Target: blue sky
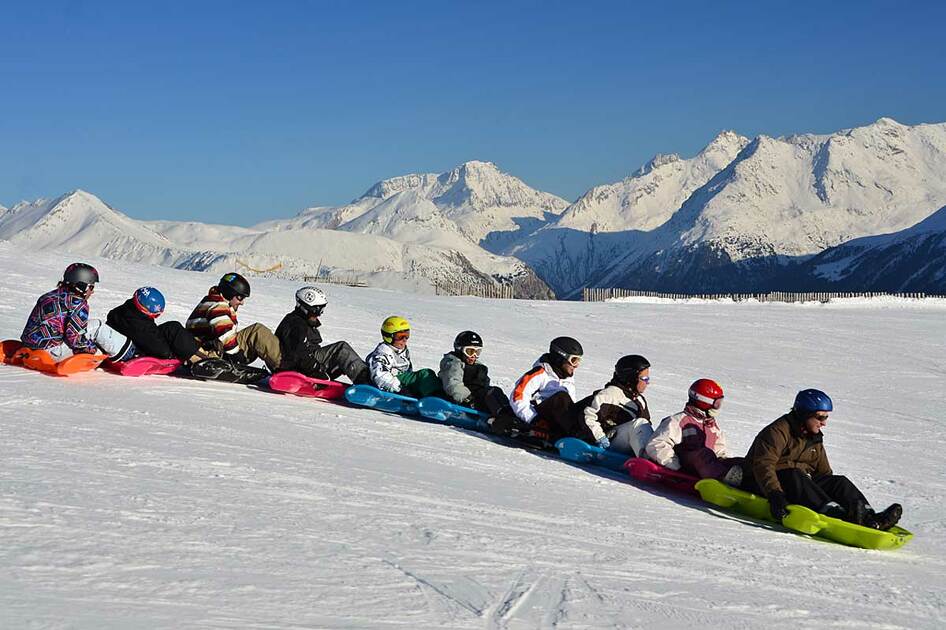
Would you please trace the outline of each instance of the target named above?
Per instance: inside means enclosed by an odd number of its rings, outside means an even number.
[[[621,180],[657,152],[692,155],[724,128],[748,135],[829,132],[889,116],[908,124],[946,121],[946,3],[842,2],[452,2],[216,2],[174,3],[82,2],[4,3],[0,10],[3,46],[0,55],[0,204],[85,188],[134,217],[248,224],[293,213],[307,206],[347,203],[380,179],[412,172],[441,172],[470,159],[490,160],[530,185],[572,200],[593,185]]]

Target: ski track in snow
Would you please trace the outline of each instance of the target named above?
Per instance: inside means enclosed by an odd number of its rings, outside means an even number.
[[[323,332],[329,341],[345,336],[364,354],[373,346],[378,321],[392,312],[403,312],[414,321],[413,353],[417,366],[434,365],[457,331],[469,327],[484,332],[491,375],[504,388],[531,363],[551,334],[574,333],[589,356],[577,377],[582,396],[605,381],[616,356],[637,350],[652,359],[654,382],[646,394],[657,419],[678,409],[682,392],[699,375],[721,380],[728,398],[720,421],[735,452],[743,453],[758,430],[786,409],[797,388],[819,386],[831,393],[838,407],[826,431],[832,465],[858,482],[877,506],[900,499],[914,540],[896,552],[870,552],[807,539],[608,472],[573,466],[541,453],[508,447],[484,436],[371,411],[229,385],[163,377],[124,379],[101,371],[63,379],[0,365],[0,627],[148,628],[327,628],[354,627],[484,628],[717,627],[746,628],[848,627],[939,628],[946,622],[945,480],[939,448],[946,397],[935,359],[946,351],[944,309],[801,308],[767,305],[657,305],[515,302],[407,296],[387,291],[330,287]],[[94,316],[119,303],[139,284],[158,284],[170,298],[169,317],[183,319],[214,277],[96,260],[104,279],[92,302]],[[0,288],[0,335],[16,337],[36,296],[50,287],[68,259],[47,254],[26,257],[0,243],[0,262],[10,271]],[[258,281],[240,319],[275,325],[291,302],[291,282]]]

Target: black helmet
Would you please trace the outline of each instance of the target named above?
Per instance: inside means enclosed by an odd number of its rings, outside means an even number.
[[[221,278],[217,286],[220,293],[225,299],[230,300],[237,296],[245,298],[250,297],[250,284],[243,276],[237,273],[228,273]]]
[[[616,362],[612,379],[616,383],[632,387],[636,389],[637,380],[641,372],[651,367],[651,365],[647,359],[640,355],[625,355]]]
[[[457,335],[454,341],[454,350],[459,352],[463,347],[474,347],[483,348],[483,341],[479,334],[473,331],[463,331]]]
[[[549,352],[552,356],[560,358],[564,362],[570,356],[583,356],[583,350],[581,344],[573,338],[569,337],[558,337],[550,341]]]
[[[79,291],[81,293],[85,293],[90,286],[99,282],[99,276],[95,268],[85,263],[72,263],[65,269],[62,282],[68,288]]]

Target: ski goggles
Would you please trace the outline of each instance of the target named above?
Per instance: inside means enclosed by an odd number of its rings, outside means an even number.
[[[466,346],[462,348],[463,354],[468,357],[472,358],[479,357],[482,352],[482,347],[474,346]]]
[[[829,415],[826,413],[822,413],[824,414],[814,414],[812,417],[822,423],[826,423],[829,419]]]
[[[692,400],[695,400],[710,406],[710,408],[718,410],[721,408],[724,398],[722,396],[714,399],[691,391],[690,396]]]
[[[582,360],[582,355],[568,355],[565,357],[565,361],[572,366],[577,368],[581,364]]]
[[[306,306],[305,309],[306,313],[311,316],[318,317],[322,314],[325,309],[325,305],[317,305],[315,306]]]
[[[638,379],[641,383],[642,382],[649,384],[651,379],[651,377],[647,376],[642,376],[644,377],[639,376]]]
[[[406,340],[410,338],[410,331],[400,331],[394,333],[391,335],[392,341],[397,341]]]
[[[95,287],[95,283],[76,282],[71,285],[77,291],[81,293],[89,293],[93,291]]]

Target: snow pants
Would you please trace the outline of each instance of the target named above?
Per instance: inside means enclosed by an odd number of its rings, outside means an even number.
[[[644,418],[636,418],[635,420],[618,425],[610,439],[611,445],[609,450],[633,456],[641,456],[647,443],[655,431],[650,421]]]
[[[813,478],[797,469],[779,469],[776,473],[784,492],[788,503],[802,505],[816,511],[833,517],[844,518],[853,513],[855,504],[860,501],[868,504],[867,500],[858,488],[844,476],[836,475],[825,475]],[[751,474],[744,477],[743,487],[758,494],[760,491]]]
[[[498,415],[505,409],[509,408],[509,398],[499,387],[493,386],[483,388],[479,388],[471,390],[472,398],[472,408],[494,417]]]
[[[428,396],[442,395],[442,384],[439,377],[436,372],[428,368],[402,373],[397,377],[402,387],[401,394],[420,398]]]
[[[185,362],[189,360],[197,354],[199,349],[197,342],[191,333],[178,321],[169,321],[162,324],[157,327],[158,333],[165,341],[170,349],[173,357]],[[157,357],[160,358],[171,358],[169,357]]]
[[[262,359],[270,371],[275,371],[281,363],[281,348],[277,338],[270,329],[258,322],[239,330],[236,335],[237,344],[247,359],[247,365],[251,364],[258,358]]]
[[[353,384],[370,384],[370,372],[364,361],[351,347],[346,341],[341,341],[321,346],[316,349],[301,362],[300,371],[310,377],[322,379],[336,379],[341,375],[346,375]]]
[[[109,355],[110,360],[117,362],[127,360],[133,357],[136,352],[132,341],[106,324],[101,319],[90,319],[87,324],[86,337],[95,343],[102,352]],[[58,362],[73,355],[74,351],[64,343],[59,345],[44,349]]]
[[[563,437],[575,435],[582,428],[577,425],[575,409],[575,403],[567,392],[561,390],[535,406],[538,416],[532,421],[533,425],[541,421],[547,425],[549,430],[549,441],[554,442]]]
[[[701,479],[722,479],[734,465],[740,465],[744,463],[744,458],[719,458],[713,450],[704,446],[697,449],[688,449],[679,448],[675,451],[681,463],[681,472],[697,476]]]

